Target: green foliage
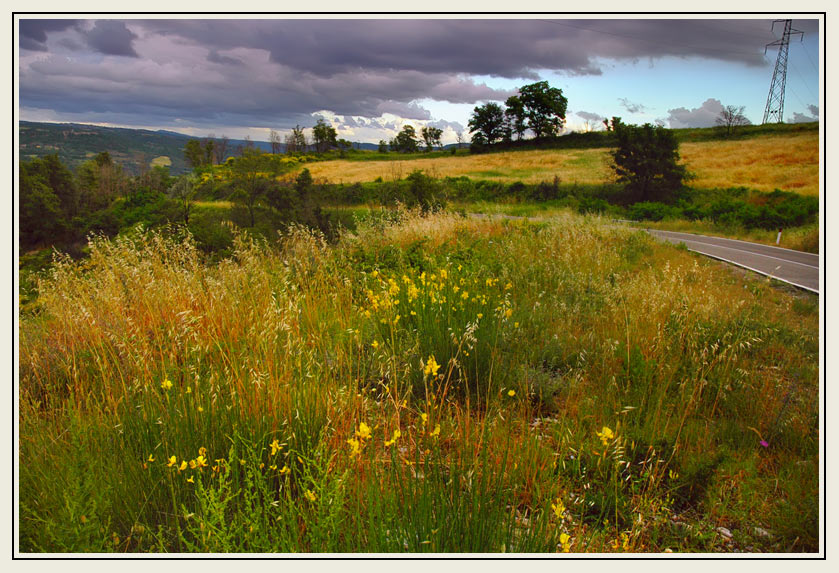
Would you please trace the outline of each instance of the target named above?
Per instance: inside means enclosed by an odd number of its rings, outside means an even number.
[[[527,127],[534,132],[536,139],[551,138],[558,135],[564,124],[567,105],[567,99],[563,95],[561,89],[552,87],[545,80],[519,88],[519,97],[524,116],[527,120]]]
[[[619,124],[614,131],[617,137],[617,148],[613,153],[613,168],[617,176],[617,181],[625,184],[629,196],[641,201],[653,201],[674,202],[683,188],[684,182],[688,175],[685,167],[679,163],[678,143],[672,132],[662,127],[649,124],[638,126]]]
[[[324,153],[333,148],[337,147],[337,132],[334,127],[326,122],[323,118],[319,118],[316,124],[312,129],[313,137],[316,150],[319,153]]]
[[[479,147],[483,145],[492,145],[503,137],[504,121],[504,112],[501,106],[494,102],[489,102],[481,106],[476,106],[468,123],[469,130],[472,135],[472,145]]]
[[[425,143],[427,152],[431,152],[434,146],[441,146],[442,129],[429,126],[423,126],[421,130],[422,139]]]
[[[419,149],[419,144],[415,128],[410,124],[403,126],[402,130],[391,140],[390,145],[391,151],[402,153],[416,153]]]

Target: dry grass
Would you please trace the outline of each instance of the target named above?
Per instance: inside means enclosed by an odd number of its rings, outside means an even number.
[[[736,141],[701,143],[685,143],[680,146],[681,155],[689,170],[697,174],[697,179],[692,182],[693,187],[706,188],[746,187],[762,191],[772,191],[777,188],[806,195],[819,196],[819,162],[818,133],[812,132],[795,136],[767,137]]]
[[[438,177],[467,177],[494,181],[536,183],[558,177],[564,183],[598,184],[612,179],[609,149],[585,149],[581,150],[542,150],[505,152],[480,155],[412,159],[403,161],[355,161],[339,160],[312,164],[308,167],[316,179],[347,183],[372,181],[379,177],[385,180],[401,178],[417,168]],[[818,134],[813,132],[795,136],[763,137],[744,140],[685,143],[680,146],[681,155],[689,170],[698,176],[691,184],[698,188],[724,188],[741,186],[763,191],[778,189],[812,195],[819,194]]]

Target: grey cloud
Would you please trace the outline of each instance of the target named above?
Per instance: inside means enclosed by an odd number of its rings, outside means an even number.
[[[458,122],[454,121],[442,120],[435,120],[437,121],[429,122],[427,125],[431,127],[434,127],[445,130],[447,128],[451,128],[455,132],[462,131],[464,130],[464,126]]]
[[[797,112],[795,112],[792,117],[787,122],[794,123],[800,123],[813,122],[818,121],[818,116],[817,114],[813,117]],[[812,105],[807,107],[813,107]]]
[[[427,109],[413,102],[407,104],[396,101],[383,101],[376,107],[377,115],[388,113],[408,119],[427,120],[431,119],[431,114]]]
[[[637,113],[644,112],[647,108],[643,104],[631,102],[626,98],[618,98],[618,101],[620,101],[622,106],[630,113]]]
[[[671,128],[712,127],[716,124],[716,119],[723,110],[723,105],[719,100],[712,98],[708,98],[699,108],[689,109],[682,107],[668,110],[669,115],[667,119]]]
[[[241,65],[242,61],[236,58],[225,56],[220,54],[215,50],[211,50],[207,57],[207,61],[214,63],[225,65]]]
[[[595,113],[583,111],[579,111],[574,113],[585,120],[592,121],[602,121],[605,117]]]
[[[819,106],[815,105],[808,105],[807,107],[811,115],[817,118],[819,115]]]
[[[45,44],[48,36],[48,32],[63,31],[76,25],[77,21],[73,20],[41,19],[19,19],[19,29],[21,38],[26,38],[39,44]]]
[[[139,57],[132,45],[133,40],[137,38],[137,35],[130,31],[123,22],[112,20],[97,20],[92,29],[86,33],[87,44],[93,49],[103,54],[120,56]]]

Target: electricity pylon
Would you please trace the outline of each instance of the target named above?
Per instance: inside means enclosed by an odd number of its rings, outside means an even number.
[[[778,46],[779,49],[763,119],[764,124],[772,122],[783,123],[783,113],[787,66],[790,35],[799,33],[803,42],[803,32],[792,29],[792,19],[773,20],[772,31],[776,23],[784,22],[784,31],[781,38],[765,46],[765,51],[772,46]]]

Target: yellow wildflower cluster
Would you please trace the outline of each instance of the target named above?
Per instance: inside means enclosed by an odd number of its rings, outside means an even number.
[[[570,552],[570,535],[564,532],[560,534],[560,541],[562,552],[566,553]]]
[[[184,472],[188,469],[203,471],[204,468],[209,467],[209,461],[207,457],[207,451],[205,447],[199,448],[198,456],[190,460],[182,459],[179,465],[177,455],[172,455],[167,458],[165,463],[166,467],[177,467],[178,473]],[[224,459],[215,460],[217,465],[212,466],[213,471],[217,473],[224,465]],[[151,463],[156,460],[152,453],[147,457],[147,462],[143,466],[148,468],[147,463]],[[195,483],[191,476],[187,481],[190,483]]]
[[[600,438],[601,442],[604,446],[608,445],[609,441],[615,438],[614,432],[608,427],[604,426],[601,431],[595,433],[599,439]]]
[[[430,376],[435,379],[440,368],[440,366],[433,355],[430,355],[425,365],[424,370],[424,376]]]
[[[365,301],[360,310],[361,314],[370,319],[375,313],[379,323],[396,325],[399,318],[417,317],[421,315],[432,316],[437,321],[444,317],[459,316],[470,322],[484,317],[489,310],[494,310],[497,317],[503,320],[510,318],[513,313],[507,293],[513,286],[508,282],[502,289],[499,285],[500,278],[491,277],[480,280],[476,277],[461,274],[462,266],[458,265],[456,269],[450,266],[441,268],[435,272],[424,271],[418,274],[413,269],[399,276],[387,276],[379,270],[372,271],[369,276],[372,280],[365,292]]]
[[[360,454],[366,443],[366,441],[370,439],[372,435],[372,430],[365,422],[360,422],[359,426],[354,435],[345,441],[350,446],[350,457],[356,457]]]

